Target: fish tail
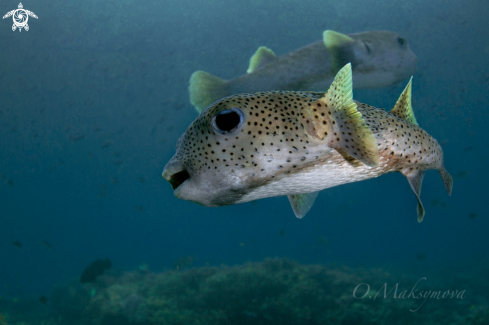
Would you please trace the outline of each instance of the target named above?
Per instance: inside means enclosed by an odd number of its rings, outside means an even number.
[[[208,106],[215,101],[228,95],[227,92],[227,81],[224,80],[203,71],[196,71],[191,75],[189,88],[190,100],[198,112],[200,113]]]
[[[441,165],[438,169],[439,172],[441,176],[446,190],[449,196],[450,194],[451,196],[453,184],[453,179],[449,173],[447,171],[443,165]]]

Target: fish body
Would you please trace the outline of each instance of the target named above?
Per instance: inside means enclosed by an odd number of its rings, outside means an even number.
[[[336,73],[346,64],[351,62],[353,69],[353,81],[356,88],[373,88],[389,86],[410,77],[416,72],[417,59],[405,39],[396,33],[388,31],[372,31],[348,35],[342,34],[328,30],[323,33],[323,40],[311,44],[289,53],[278,57],[271,50],[261,46],[251,58],[248,73],[228,81],[219,78],[202,71],[197,71],[191,76],[189,89],[191,102],[196,108],[200,112],[214,101],[232,94],[267,91],[272,90],[309,90],[326,91],[333,80]]]
[[[206,109],[188,128],[178,141],[175,155],[165,167],[162,176],[170,182],[177,197],[207,206],[223,206],[276,196],[287,195],[297,217],[303,217],[311,207],[319,190],[377,177],[396,170],[406,176],[418,200],[418,221],[424,218],[424,209],[420,199],[421,184],[425,170],[436,169],[440,172],[448,192],[452,190],[452,179],[443,166],[443,153],[439,143],[416,123],[411,104],[411,80],[391,112],[352,100],[351,64],[348,64],[340,71],[326,94],[313,92],[277,91],[233,95],[216,102]]]

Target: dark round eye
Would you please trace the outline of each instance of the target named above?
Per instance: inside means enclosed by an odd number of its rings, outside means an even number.
[[[403,38],[398,36],[397,39],[397,41],[401,47],[402,46],[406,43],[406,40]]]
[[[212,123],[213,127],[215,131],[221,134],[225,134],[236,133],[240,128],[243,124],[244,120],[244,115],[239,108],[230,108],[220,112],[213,118]]]

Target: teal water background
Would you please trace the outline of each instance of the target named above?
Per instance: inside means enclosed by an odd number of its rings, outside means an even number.
[[[54,1],[24,1],[24,8],[33,11],[40,19],[29,18],[30,31],[11,32],[12,18],[0,20],[0,296],[19,298],[31,295],[48,295],[53,286],[77,278],[88,264],[98,258],[110,258],[116,270],[133,270],[146,263],[153,272],[170,268],[181,256],[195,256],[194,266],[236,264],[277,256],[290,258],[303,263],[340,263],[371,266],[390,265],[423,276],[424,270],[444,270],[453,265],[474,268],[488,264],[489,222],[486,202],[487,184],[489,53],[488,2],[483,0],[389,1],[216,1]],[[188,79],[194,70],[204,70],[225,79],[246,73],[250,56],[263,44],[281,55],[320,39],[326,29],[349,33],[380,29],[392,30],[405,36],[418,59],[418,71],[413,80],[413,106],[418,123],[443,145],[445,165],[454,178],[453,195],[448,198],[439,175],[433,170],[425,176],[422,195],[427,214],[421,225],[416,222],[416,199],[403,175],[394,174],[322,191],[310,213],[302,220],[296,219],[285,196],[230,207],[208,208],[174,198],[170,185],[160,175],[174,151],[176,140],[197,115],[188,100]],[[353,91],[355,99],[390,110],[408,80],[389,88]],[[1,1],[0,11],[5,13],[18,7],[15,1]],[[13,240],[22,242],[22,249],[13,245]],[[53,248],[46,248],[40,241],[47,241]]]

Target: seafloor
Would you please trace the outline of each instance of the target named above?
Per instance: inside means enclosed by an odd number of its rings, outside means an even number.
[[[358,324],[489,324],[489,300],[485,297],[489,289],[488,270],[464,268],[422,277],[385,269],[361,267],[352,268],[341,265],[303,265],[287,259],[274,258],[255,263],[233,266],[187,268],[156,273],[144,270],[127,273],[110,272],[97,278],[96,282],[81,284],[76,280],[54,289],[50,297],[41,302],[38,298],[12,299],[0,299],[0,325],[13,324],[71,324],[123,325],[196,324]]]

